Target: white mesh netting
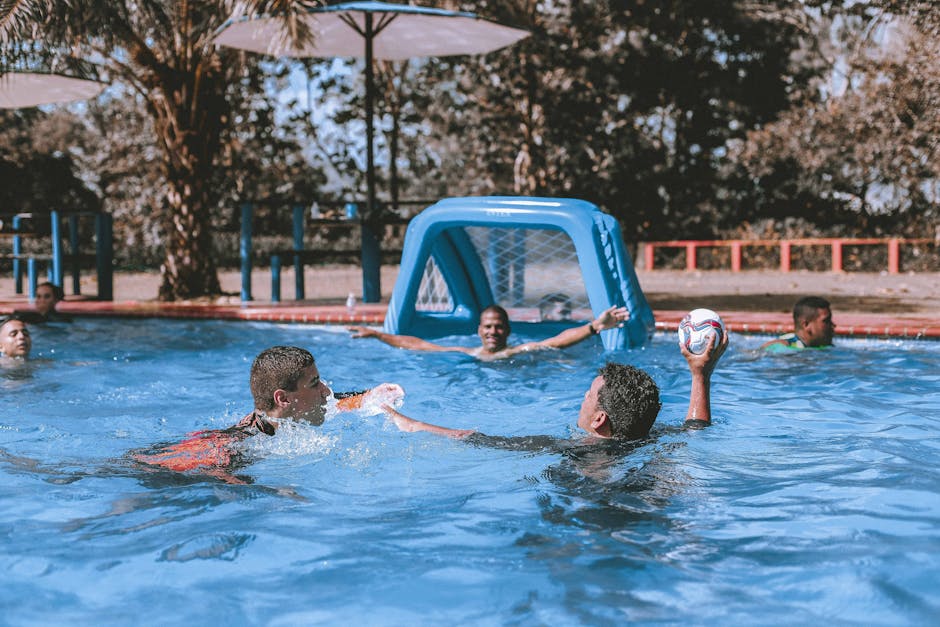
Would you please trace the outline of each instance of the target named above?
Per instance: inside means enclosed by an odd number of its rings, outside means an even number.
[[[508,309],[511,319],[530,320],[588,319],[592,317],[581,269],[573,242],[568,234],[559,229],[542,228],[530,229],[478,226],[463,227],[483,266],[497,303]],[[417,296],[416,310],[431,312],[453,311],[454,303],[445,280],[432,256],[427,262]]]
[[[416,311],[447,312],[454,310],[454,304],[445,280],[431,255],[425,266],[416,301]]]

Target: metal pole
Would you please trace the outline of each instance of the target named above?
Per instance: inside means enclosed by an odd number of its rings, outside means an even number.
[[[365,215],[360,217],[361,223],[361,259],[363,278],[363,303],[380,302],[381,295],[380,272],[380,255],[379,243],[371,223],[377,219],[374,161],[374,114],[373,31],[373,15],[367,11],[365,15],[365,56],[366,90],[367,161],[367,209]]]
[[[23,270],[19,256],[22,254],[22,244],[20,235],[14,235],[12,244],[13,248],[12,252],[14,256],[13,261],[13,273],[15,284],[15,294],[23,294]],[[21,224],[21,216],[14,216],[12,222],[13,232],[19,232]]]
[[[305,207],[296,204],[293,208],[293,228],[294,250],[295,290],[295,300],[303,300],[305,296],[304,273],[302,254],[304,247],[304,219]]]
[[[72,293],[78,296],[81,292],[80,283],[79,245],[78,218],[78,214],[70,214],[68,217],[69,233],[69,239],[71,255],[72,285]]]
[[[58,286],[62,287],[63,274],[62,253],[60,227],[59,212],[55,210],[50,212],[51,225],[52,253],[51,282]]]
[[[241,206],[241,224],[240,247],[241,273],[241,301],[253,301],[251,293],[252,253],[252,224],[253,208],[251,203],[243,203]]]
[[[27,260],[28,290],[29,303],[33,303],[35,300],[37,285],[37,280],[36,259],[30,256]]]
[[[374,145],[373,135],[374,131],[374,106],[373,39],[373,14],[366,12],[365,17],[365,62],[366,84],[366,101],[367,153],[367,217],[371,217],[375,207],[375,198]]]
[[[271,278],[272,282],[271,287],[271,303],[279,303],[281,298],[281,261],[279,255],[273,255],[271,259]]]
[[[95,217],[96,243],[96,265],[98,289],[98,300],[113,300],[113,219],[110,213],[97,213]]]

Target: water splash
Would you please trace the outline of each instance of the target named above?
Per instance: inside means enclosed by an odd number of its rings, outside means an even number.
[[[274,456],[290,457],[307,456],[313,456],[326,457],[336,446],[339,439],[335,436],[324,434],[316,427],[307,423],[295,421],[288,419],[280,419],[278,423],[277,431],[275,436],[260,434],[247,439],[241,445],[249,455],[261,457]]]

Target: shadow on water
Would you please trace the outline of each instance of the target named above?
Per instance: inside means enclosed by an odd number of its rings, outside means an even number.
[[[639,585],[651,572],[684,571],[687,561],[696,562],[702,541],[682,517],[675,517],[675,499],[695,490],[695,480],[679,466],[674,455],[686,446],[680,427],[657,428],[647,440],[630,442],[614,441],[591,442],[554,441],[559,460],[545,468],[535,480],[544,486],[535,496],[542,523],[526,530],[513,542],[538,569],[546,571],[555,585],[565,591],[557,610],[586,624],[621,624],[625,617],[663,618],[663,608],[647,598]],[[525,624],[554,602],[533,592],[531,598],[514,606],[513,613]]]

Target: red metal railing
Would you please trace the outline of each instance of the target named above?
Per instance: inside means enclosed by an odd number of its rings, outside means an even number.
[[[786,240],[678,240],[641,243],[646,270],[654,270],[654,254],[656,248],[684,248],[686,252],[686,271],[693,271],[697,269],[697,252],[699,248],[719,247],[730,247],[731,270],[738,273],[741,269],[742,248],[747,246],[754,247],[779,247],[780,272],[789,272],[791,264],[791,249],[795,246],[830,246],[831,252],[832,272],[843,272],[843,250],[844,246],[878,245],[887,246],[888,258],[888,272],[893,274],[900,273],[900,245],[927,244],[935,241],[924,238],[802,238]]]

